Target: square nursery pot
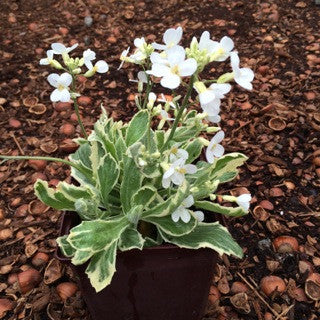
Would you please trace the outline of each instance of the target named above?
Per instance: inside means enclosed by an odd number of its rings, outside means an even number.
[[[179,248],[172,245],[162,245],[141,250],[136,249],[117,253],[116,271],[110,285],[97,294],[92,286],[85,272],[86,264],[79,266],[73,266],[79,278],[83,297],[94,320],[198,320],[202,318],[206,305],[210,286],[217,257],[217,253],[210,249],[200,249],[196,250]],[[81,221],[75,212],[64,212],[60,232],[60,236],[68,234],[70,229]],[[59,260],[70,263],[70,259],[64,257],[58,249],[56,254]]]

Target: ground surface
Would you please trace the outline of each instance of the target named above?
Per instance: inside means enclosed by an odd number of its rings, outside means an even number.
[[[229,34],[234,40],[242,62],[255,70],[254,90],[248,93],[236,87],[224,102],[222,127],[226,133],[224,144],[228,151],[242,151],[250,158],[236,183],[222,191],[243,192],[247,189],[254,195],[251,213],[243,218],[228,221],[229,229],[245,250],[245,258],[241,261],[222,257],[215,273],[206,319],[320,319],[319,303],[320,281],[306,281],[310,269],[317,273],[320,266],[319,224],[320,188],[320,115],[319,81],[320,69],[320,9],[311,0],[297,1],[235,1],[171,0],[167,1],[53,0],[14,1],[2,0],[0,4],[0,141],[0,153],[67,156],[71,148],[69,139],[79,135],[79,129],[66,135],[60,127],[67,122],[76,126],[72,109],[56,110],[49,100],[50,88],[46,80],[49,68],[39,66],[38,62],[52,42],[79,43],[81,49],[90,47],[96,51],[99,58],[107,60],[112,67],[108,74],[82,84],[82,94],[92,97],[92,103],[80,108],[88,131],[99,115],[99,106],[102,101],[114,118],[128,120],[134,112],[131,92],[136,89],[127,80],[134,77],[134,68],[127,67],[117,72],[119,54],[137,37],[145,36],[149,41],[160,40],[164,31],[169,27],[180,25],[185,29],[184,42],[208,29],[217,39]],[[8,162],[0,166],[0,250],[0,297],[1,301],[0,319],[89,319],[79,291],[64,303],[56,292],[60,283],[77,281],[70,268],[61,266],[53,257],[59,212],[41,206],[34,198],[32,186],[37,177],[45,178],[53,184],[68,177],[68,167],[53,163],[36,170],[25,162]],[[284,292],[265,296],[260,287],[261,278],[274,274],[284,280],[286,288]],[[281,235],[290,235],[298,241],[300,247],[292,253],[279,253],[271,242]],[[39,272],[31,277],[31,291],[21,295],[14,276],[31,267]],[[38,116],[28,106],[36,99],[46,107],[46,111]],[[84,24],[84,17],[89,15],[94,19],[90,28]],[[8,312],[2,312],[3,304],[7,305]]]

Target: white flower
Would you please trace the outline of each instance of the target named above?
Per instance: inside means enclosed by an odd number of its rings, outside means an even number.
[[[126,50],[122,51],[121,55],[120,56],[121,63],[117,70],[120,70],[122,67],[125,61],[130,50],[130,48],[129,46]]]
[[[186,209],[190,207],[194,204],[194,199],[192,195],[189,195],[181,204],[171,215],[172,219],[174,222],[178,222],[180,218],[183,222],[187,223],[190,221],[191,217],[189,210]]]
[[[160,102],[166,103],[164,104],[171,106],[174,110],[176,107],[173,101],[171,100],[167,100],[164,94],[163,93],[160,96],[160,98],[158,98],[159,103]]]
[[[195,211],[193,212],[196,218],[199,222],[202,222],[204,219],[204,213],[201,211]]]
[[[199,94],[199,98],[201,106],[210,104],[212,101],[216,100],[214,104],[218,106],[220,106],[220,99],[224,98],[227,93],[231,90],[231,85],[226,83],[227,84],[221,84],[215,83],[211,84],[209,88],[205,88],[207,87],[201,82],[195,82],[194,87]]]
[[[161,82],[162,86],[170,89],[174,89],[179,86],[181,81],[181,77],[188,76],[192,75],[197,69],[197,64],[195,59],[191,58],[185,60],[185,50],[181,47],[177,46],[172,48],[167,51],[167,55],[168,65],[163,64],[159,63],[152,64],[152,70],[147,71],[147,73],[153,75],[157,77],[162,77]]]
[[[64,73],[59,76],[58,74],[54,73],[49,75],[47,79],[50,84],[51,85],[56,88],[51,94],[50,97],[51,101],[55,102],[59,101],[64,102],[69,102],[71,95],[70,97],[69,87],[72,82],[72,76],[68,73]]]
[[[54,52],[53,50],[49,50],[45,53],[47,53],[47,58],[44,58],[40,60],[40,65],[49,65],[53,59]]]
[[[222,156],[224,152],[224,148],[222,145],[218,144],[223,140],[225,135],[223,131],[219,131],[211,140],[206,150],[206,158],[209,163],[213,163],[216,156],[216,158],[218,158]]]
[[[214,50],[216,47],[216,42],[210,39],[210,34],[208,31],[204,31],[201,36],[200,39],[199,44],[198,46],[200,51],[206,50],[208,54],[211,54]]]
[[[214,44],[212,49],[212,53],[210,59],[212,61],[224,61],[230,56],[231,52],[234,47],[234,43],[231,38],[224,36],[220,41],[220,42],[213,41]]]
[[[144,46],[146,43],[145,39],[143,38],[145,37],[140,37],[142,38],[137,38],[134,40],[134,44],[138,49],[143,50]]]
[[[179,27],[175,29],[173,28],[169,28],[171,29],[166,30],[163,36],[163,43],[164,41],[165,45],[158,44],[156,43],[152,43],[153,48],[159,50],[166,50],[171,48],[177,45],[180,41],[181,40],[183,31],[181,27]]]
[[[166,188],[170,187],[171,182],[176,185],[182,185],[182,184],[185,179],[185,174],[192,174],[196,172],[197,170],[196,166],[194,165],[189,164],[185,165],[185,159],[181,158],[178,159],[171,164],[169,168],[164,174],[162,180],[162,185],[165,189]]]
[[[86,64],[87,62],[91,62],[91,61],[96,59],[96,53],[90,49],[88,49],[84,51],[83,54],[84,63]]]
[[[202,106],[203,111],[207,113],[207,117],[206,117],[210,122],[217,123],[221,121],[221,117],[219,116],[220,110],[220,99],[215,99],[210,103],[206,105],[202,105],[201,108]]]
[[[160,111],[161,118],[162,120],[167,121],[172,121],[176,120],[174,118],[170,118],[170,117],[167,111],[163,110]]]
[[[153,65],[154,64],[162,64],[169,65],[169,63],[167,59],[167,55],[166,51],[161,52],[163,53],[154,52],[150,55],[150,59]]]
[[[189,155],[187,151],[183,149],[179,148],[178,149],[178,144],[176,144],[170,149],[169,154],[169,158],[170,162],[173,162],[179,159],[182,159],[186,161],[188,159]]]
[[[250,194],[243,194],[239,196],[236,199],[236,203],[240,206],[246,211],[248,211],[248,210],[250,206],[250,202],[252,198]]]
[[[54,54],[67,54],[76,48],[78,45],[77,43],[70,47],[66,47],[66,46],[60,43],[53,43],[51,46],[54,52]]]
[[[234,76],[234,80],[242,87],[248,90],[252,90],[252,83],[251,83],[254,78],[254,74],[252,70],[249,68],[241,68],[239,67],[240,61],[239,57],[237,53],[238,52],[232,52],[230,56],[231,56],[231,65],[233,70]]]
[[[138,82],[145,83],[149,82],[147,80],[147,74],[143,71],[139,71],[137,75],[137,79],[138,77],[137,81],[136,79],[129,79],[130,82]]]
[[[94,66],[90,60],[88,60],[84,62],[89,71],[91,71],[101,73],[105,73],[109,70],[109,66],[108,65],[105,61],[101,60],[97,61]]]

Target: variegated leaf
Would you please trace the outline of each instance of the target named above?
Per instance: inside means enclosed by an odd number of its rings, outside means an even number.
[[[247,212],[241,207],[234,207],[236,208],[230,207],[226,207],[222,206],[217,203],[215,203],[208,201],[196,201],[194,205],[196,207],[204,210],[222,214],[228,216],[233,216],[237,217],[242,216],[247,214]]]
[[[185,248],[195,249],[204,248],[210,248],[216,251],[221,255],[223,254],[232,255],[241,258],[243,257],[243,252],[241,248],[234,240],[226,228],[217,222],[213,223],[199,223],[197,227],[190,233],[186,235],[179,237],[174,237],[166,234],[160,231],[162,236],[167,242],[175,244],[180,247]]]
[[[118,243],[118,247],[120,251],[127,251],[133,249],[138,249],[142,250],[145,241],[143,237],[141,235],[136,229],[137,228],[130,227],[125,230],[121,235],[120,239]]]
[[[99,292],[111,283],[112,278],[116,270],[115,265],[116,261],[117,241],[114,241],[108,248],[97,253],[92,257],[90,262],[88,266],[85,271],[89,278],[91,284],[97,292]]]

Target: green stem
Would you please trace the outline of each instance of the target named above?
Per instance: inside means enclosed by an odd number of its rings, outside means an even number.
[[[151,92],[152,86],[152,82],[150,81],[150,77],[151,76],[147,75],[147,79],[148,81],[147,85],[146,94],[142,108],[143,109],[145,109],[148,101],[148,97],[150,92]]]
[[[82,122],[79,111],[79,107],[77,101],[77,99],[76,98],[72,98],[72,99],[74,103],[75,111],[77,116],[78,122],[80,126],[83,136],[87,139],[88,139],[88,136],[85,130],[85,128]]]
[[[162,148],[161,151],[165,150],[168,145],[168,144],[173,137],[178,125],[184,111],[188,104],[188,101],[191,95],[193,87],[194,79],[194,75],[193,75],[190,80],[189,87],[186,96],[185,96],[181,106],[175,119],[171,130],[168,138]]]
[[[91,178],[87,176],[87,172],[80,166],[70,161],[64,159],[52,157],[34,156],[6,156],[0,155],[0,159],[1,159],[5,160],[1,162],[1,163],[8,160],[42,160],[49,161],[60,162],[69,165],[73,167],[77,170],[83,174],[87,177],[91,179]]]
[[[78,121],[79,124],[83,135],[86,139],[88,139],[88,135],[87,134],[84,126],[81,119],[79,111],[79,107],[77,102],[77,98],[75,97],[73,98],[72,99],[74,103],[74,106]],[[71,85],[72,92],[76,92],[75,82],[76,78],[74,74],[71,73],[72,77],[72,87]]]

